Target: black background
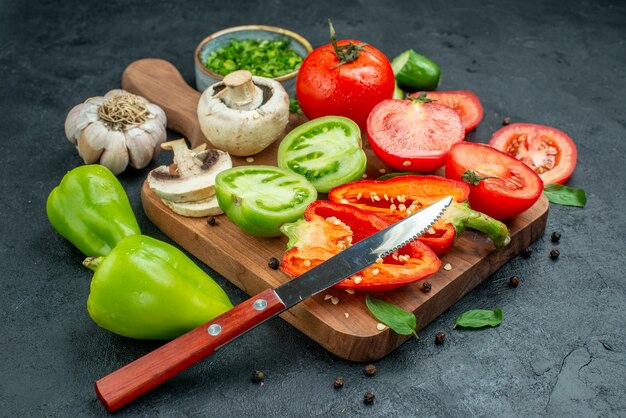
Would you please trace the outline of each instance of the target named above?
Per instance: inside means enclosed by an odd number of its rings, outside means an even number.
[[[82,255],[50,227],[45,214],[45,197],[68,170],[82,163],[63,133],[63,122],[71,106],[119,86],[121,73],[131,61],[153,56],[172,61],[190,84],[194,85],[193,52],[200,39],[219,29],[240,24],[268,24],[289,28],[308,38],[315,48],[328,42],[327,17],[332,18],[340,38],[354,38],[373,44],[391,58],[410,47],[439,63],[443,73],[440,90],[471,89],[481,98],[485,118],[469,140],[486,143],[506,115],[514,121],[551,125],[568,133],[578,145],[578,166],[568,185],[586,189],[589,204],[583,209],[551,205],[546,234],[534,244],[532,258],[512,260],[421,332],[421,341],[410,340],[377,364],[378,373],[369,379],[362,374],[363,365],[340,360],[280,319],[272,320],[119,412],[118,416],[348,416],[360,413],[377,416],[623,416],[626,412],[625,232],[624,156],[626,136],[626,4],[618,1],[398,1],[355,2],[211,1],[180,2],[155,0],[147,1],[41,1],[0,3],[0,123],[3,133],[0,161],[2,194],[0,264],[0,416],[106,416],[95,396],[92,382],[160,345],[118,337],[94,325],[85,309],[91,273],[81,266]],[[451,330],[454,319],[466,309],[497,307],[504,311],[504,322],[497,328],[474,332]],[[119,176],[145,234],[170,242],[144,215],[138,194],[147,170],[128,170]],[[562,231],[559,260],[549,260],[551,231]],[[235,303],[247,296],[221,277],[214,275]],[[257,368],[269,376],[263,385],[251,383],[249,376]],[[361,402],[366,389],[376,391],[376,403],[368,406]],[[436,331],[445,331],[448,338],[442,347],[433,343]],[[506,286],[511,275],[520,275],[522,284],[515,290]],[[347,381],[343,390],[333,390],[333,379],[340,374]],[[170,157],[164,153],[148,169],[165,162]]]

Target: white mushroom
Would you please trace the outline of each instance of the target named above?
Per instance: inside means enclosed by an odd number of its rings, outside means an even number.
[[[213,146],[236,156],[248,156],[258,153],[274,142],[284,130],[288,122],[289,114],[289,98],[287,93],[280,83],[272,79],[253,76],[248,70],[239,70],[227,75],[222,82],[211,85],[203,92],[198,105],[198,117],[202,131]]]
[[[148,186],[162,199],[172,202],[194,202],[212,197],[215,193],[215,178],[219,172],[232,167],[232,161],[227,153],[219,150],[211,149],[193,153],[187,146],[184,139],[162,143],[161,148],[172,150],[174,154],[174,163],[168,166],[161,166],[151,171],[148,175]]]
[[[183,216],[192,217],[200,217],[215,216],[223,214],[222,210],[219,206],[216,195],[212,196],[212,197],[194,202],[173,202],[163,199],[161,199],[164,204],[174,211],[174,212]]]

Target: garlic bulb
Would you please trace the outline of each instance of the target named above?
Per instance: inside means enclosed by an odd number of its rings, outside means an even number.
[[[129,164],[138,169],[145,167],[160,150],[160,144],[166,140],[166,115],[160,107],[149,102],[144,98],[119,89],[108,91],[103,97],[92,97],[71,109],[65,121],[65,133],[69,141],[76,146],[80,156],[86,164],[98,163],[108,168],[115,174],[123,172]]]

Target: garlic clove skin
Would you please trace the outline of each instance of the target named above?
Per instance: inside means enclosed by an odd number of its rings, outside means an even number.
[[[127,94],[127,91],[126,91],[122,89],[115,89],[108,91],[103,97],[104,100],[108,99],[116,95]]]
[[[148,165],[153,158],[154,150],[154,145],[152,135],[146,131],[140,128],[133,128],[124,133],[126,146],[128,150],[130,165],[135,168],[140,169]]]
[[[166,126],[167,122],[166,115],[162,108],[156,105],[151,103],[147,103],[147,107],[151,114],[159,121],[161,125]]]
[[[77,120],[80,114],[80,110],[83,105],[82,103],[73,107],[68,114],[66,118],[64,126],[65,134],[67,138],[72,144],[77,145],[77,139],[80,134],[81,130],[77,124]]]
[[[97,163],[104,150],[105,149],[94,149],[89,146],[82,135],[77,140],[77,148],[79,155],[83,160],[85,164],[90,164]]]
[[[110,169],[116,175],[124,171],[128,165],[129,161],[129,156],[125,141],[125,136],[123,132],[119,131],[109,131],[107,136],[108,142],[100,158],[100,164]]]

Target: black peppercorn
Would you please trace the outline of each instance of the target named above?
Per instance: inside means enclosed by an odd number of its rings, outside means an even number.
[[[344,379],[341,377],[337,377],[334,382],[334,388],[338,389],[343,387],[344,385]]]
[[[364,396],[364,403],[367,404],[372,404],[374,401],[375,395],[373,391],[367,391]]]
[[[551,240],[554,244],[555,243],[559,242],[561,237],[561,233],[558,231],[554,231],[551,235]]]
[[[560,254],[560,252],[557,248],[553,248],[550,252],[550,258],[554,260],[558,258]]]
[[[374,376],[376,373],[376,368],[373,364],[369,364],[365,366],[364,370],[364,374],[367,376]]]
[[[531,247],[527,247],[522,250],[522,256],[525,258],[529,258],[531,256],[533,251]]]
[[[507,116],[508,117],[504,117],[502,121],[502,125],[505,126],[510,124],[511,122],[511,118]]]
[[[432,288],[432,284],[429,282],[423,282],[422,286],[422,290],[425,294],[426,293],[430,292]]]
[[[270,268],[275,270],[279,268],[280,264],[279,260],[277,258],[273,257],[271,257],[268,262],[268,265]]]
[[[435,336],[435,343],[440,345],[444,343],[445,339],[446,336],[444,332],[437,332]]]
[[[216,217],[210,216],[208,217],[207,218],[207,223],[209,226],[213,226],[216,225],[217,222],[215,218]]]
[[[509,286],[514,288],[518,286],[520,284],[520,280],[518,276],[512,276],[509,281]]]
[[[263,382],[265,379],[265,374],[261,371],[256,371],[252,374],[251,379],[253,382],[258,383]]]

